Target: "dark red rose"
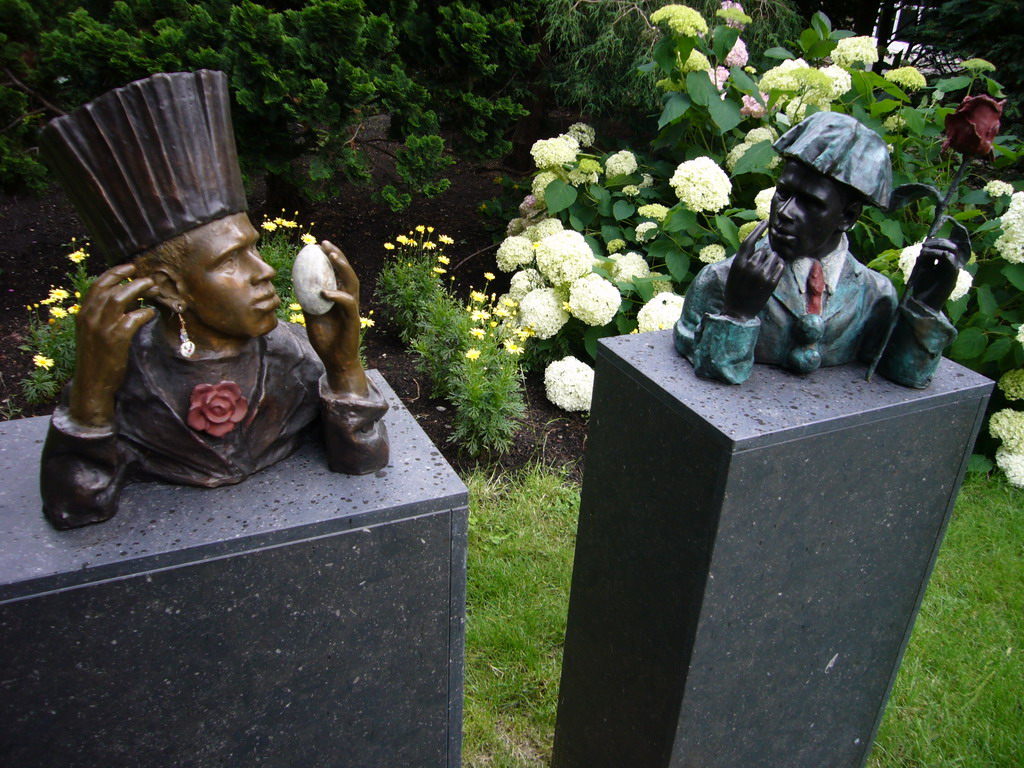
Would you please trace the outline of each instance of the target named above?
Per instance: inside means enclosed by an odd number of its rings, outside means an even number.
[[[966,155],[984,156],[992,152],[992,144],[999,131],[1001,114],[1006,100],[998,101],[987,95],[966,96],[955,112],[946,116],[945,121],[946,138],[943,144],[943,150],[952,148]]]
[[[230,381],[223,381],[215,385],[207,384],[199,384],[192,391],[187,422],[190,427],[198,431],[204,431],[216,437],[222,437],[234,429],[235,425],[243,419],[247,411],[247,400],[241,396],[240,386]]]

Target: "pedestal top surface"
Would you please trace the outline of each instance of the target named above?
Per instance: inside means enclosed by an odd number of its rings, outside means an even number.
[[[756,364],[749,380],[738,386],[697,377],[691,364],[675,350],[670,330],[601,339],[597,356],[622,369],[630,368],[656,395],[694,413],[727,440],[751,448],[833,428],[840,419],[846,424],[898,415],[906,408],[936,407],[991,390],[991,380],[944,358],[929,389],[922,390],[906,388],[875,374],[871,382],[865,380],[866,366],[858,364],[822,368],[804,376],[772,366]]]
[[[129,484],[123,493],[118,513],[110,521],[68,531],[55,531],[42,516],[39,489],[39,460],[49,421],[47,416],[0,423],[0,600],[93,581],[313,537],[350,528],[363,528],[392,520],[456,508],[467,503],[466,487],[378,373],[370,372],[391,406],[385,418],[392,450],[389,465],[372,475],[352,476],[330,472],[321,446],[313,440],[288,458],[237,485],[205,489],[150,482]]]

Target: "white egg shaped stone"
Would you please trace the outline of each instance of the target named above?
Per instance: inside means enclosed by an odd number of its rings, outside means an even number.
[[[316,315],[324,314],[330,310],[334,303],[322,297],[321,290],[333,291],[338,287],[333,267],[326,253],[316,244],[307,244],[296,256],[292,269],[293,289],[297,300],[306,312]]]

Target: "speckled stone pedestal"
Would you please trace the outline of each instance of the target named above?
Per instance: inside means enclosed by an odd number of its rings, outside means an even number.
[[[862,366],[822,369],[805,378],[759,365],[748,382],[738,387],[697,379],[666,331],[605,340],[599,349],[554,746],[554,768],[835,768],[864,764],[910,633],[988,398],[992,382],[946,360],[929,390],[908,390],[879,378],[867,384]]]
[[[113,521],[72,531],[56,532],[43,520],[38,493],[38,460],[48,421],[44,417],[0,424],[0,644],[0,764],[7,766],[146,766],[321,766],[333,768],[453,767],[460,765],[467,502],[467,490],[381,378],[375,377],[393,408],[385,418],[391,438],[391,465],[374,475],[354,478],[329,472],[319,446],[313,445],[239,485],[211,490],[148,483],[129,486]]]

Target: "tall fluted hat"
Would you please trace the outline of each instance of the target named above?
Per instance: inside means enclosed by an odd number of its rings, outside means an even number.
[[[811,115],[788,131],[774,143],[774,148],[784,157],[798,159],[825,175],[856,189],[870,202],[885,210],[889,205],[892,187],[892,171],[887,145],[878,134],[849,115],[822,111]]]
[[[41,131],[39,147],[81,216],[93,240],[110,263],[120,263],[179,234],[228,215],[247,210],[231,120],[227,76],[220,71],[205,71],[157,74],[110,91],[67,115],[54,119]]]

